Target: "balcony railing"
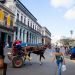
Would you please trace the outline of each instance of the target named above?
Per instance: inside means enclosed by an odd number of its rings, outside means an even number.
[[[16,22],[18,24],[20,24],[26,27],[26,29],[27,29],[37,34],[41,35],[41,32],[37,31],[31,27],[25,24],[17,19]]]
[[[0,22],[0,28],[7,30],[9,30],[13,32],[14,31],[14,27],[11,25],[8,27],[6,23],[6,21],[2,21],[4,22]]]

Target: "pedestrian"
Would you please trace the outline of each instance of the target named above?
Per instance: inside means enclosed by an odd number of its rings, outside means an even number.
[[[7,65],[4,61],[4,56],[5,58],[4,53],[4,42],[0,40],[0,75],[6,75]]]
[[[4,50],[3,49],[4,45],[2,41],[0,39],[0,68],[4,67],[3,66],[4,60]]]
[[[60,48],[55,48],[55,51],[53,61],[53,63],[56,58],[57,69],[58,73],[58,75],[62,75],[61,74],[62,65],[65,64],[64,55],[61,51],[60,53]]]

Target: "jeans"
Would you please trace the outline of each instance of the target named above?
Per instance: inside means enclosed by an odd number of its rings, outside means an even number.
[[[56,61],[58,68],[58,75],[61,75],[61,72],[62,62],[61,62],[57,60],[57,63]]]

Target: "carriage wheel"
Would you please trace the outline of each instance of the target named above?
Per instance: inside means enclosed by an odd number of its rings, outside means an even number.
[[[13,67],[18,68],[22,67],[23,63],[23,59],[20,57],[14,57],[12,61],[12,63]]]

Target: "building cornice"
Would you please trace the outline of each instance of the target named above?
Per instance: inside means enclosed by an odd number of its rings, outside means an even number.
[[[5,4],[0,3],[0,8],[1,8],[8,12],[14,16],[15,16],[11,9],[10,9],[4,5]]]
[[[47,36],[42,36],[43,38],[47,38],[51,40],[51,38]]]
[[[18,0],[16,0],[16,6],[22,11],[35,22],[38,20],[30,13],[30,11]]]

